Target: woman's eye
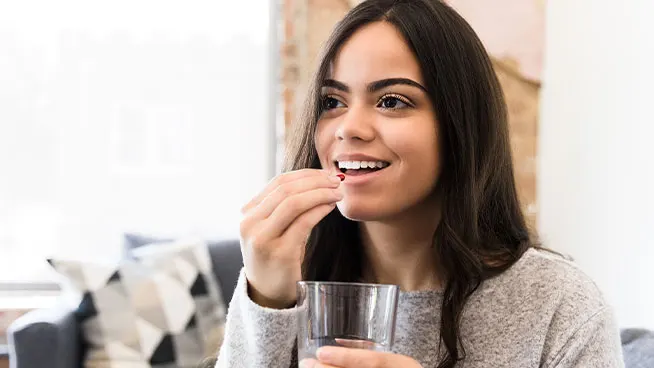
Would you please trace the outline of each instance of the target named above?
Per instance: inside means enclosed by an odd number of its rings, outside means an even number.
[[[400,98],[395,96],[385,96],[380,99],[378,103],[377,107],[385,109],[400,109],[404,108],[409,107],[409,103],[408,103],[404,101]]]
[[[329,110],[341,107],[345,106],[340,102],[340,101],[332,97],[326,96],[328,97],[323,98],[322,107],[324,111]]]

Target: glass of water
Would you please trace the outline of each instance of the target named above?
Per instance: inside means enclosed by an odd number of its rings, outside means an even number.
[[[306,282],[302,281],[297,283],[298,331],[298,361],[316,358],[316,352],[319,347],[327,345],[367,349],[381,351],[390,351],[394,340],[396,317],[399,289],[397,285],[332,282]]]

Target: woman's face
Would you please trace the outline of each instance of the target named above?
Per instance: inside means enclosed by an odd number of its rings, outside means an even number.
[[[338,206],[341,213],[349,219],[360,221],[371,221],[387,219],[399,215],[428,200],[436,185],[440,171],[439,144],[436,116],[426,90],[418,62],[400,34],[391,24],[384,22],[375,22],[360,29],[343,45],[333,61],[331,71],[322,89],[323,112],[319,120],[315,134],[315,143],[322,167],[336,172],[345,170],[346,177],[341,187],[345,196]]]

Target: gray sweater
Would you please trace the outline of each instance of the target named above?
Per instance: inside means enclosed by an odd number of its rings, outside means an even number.
[[[467,358],[456,367],[476,368],[481,367],[594,367],[623,367],[619,333],[612,311],[594,283],[572,263],[543,251],[529,249],[519,261],[501,275],[485,281],[469,299],[461,321],[461,335]],[[220,350],[216,368],[287,368],[291,365],[297,325],[295,309],[277,310],[263,308],[252,302],[247,293],[247,282],[242,271],[228,311],[225,340]],[[419,291],[415,292],[401,292],[398,307],[397,329],[393,352],[409,356],[417,360],[426,368],[436,367],[439,360],[439,333],[442,293],[437,291]]]

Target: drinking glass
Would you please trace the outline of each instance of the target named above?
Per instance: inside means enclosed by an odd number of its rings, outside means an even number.
[[[298,331],[298,361],[316,358],[316,352],[319,347],[327,345],[367,349],[379,351],[390,351],[394,340],[396,318],[399,289],[397,285],[333,282],[310,282],[302,281],[297,283]]]

